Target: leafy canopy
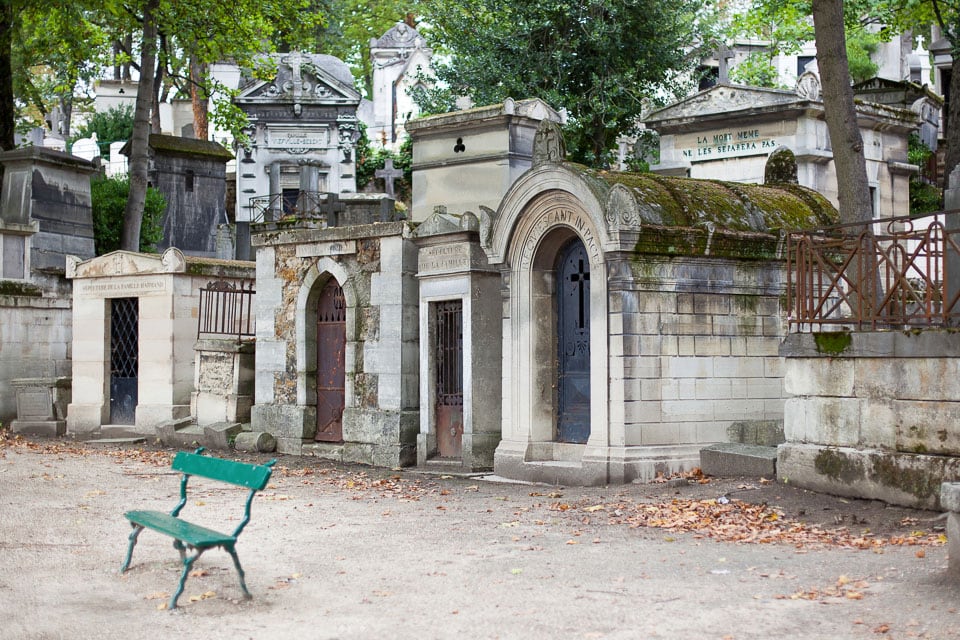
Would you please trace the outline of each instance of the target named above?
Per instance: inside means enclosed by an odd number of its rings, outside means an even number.
[[[120,249],[120,231],[129,190],[129,180],[125,178],[116,178],[96,177],[91,182],[91,194],[95,249],[96,255],[102,255]],[[166,201],[159,191],[151,187],[147,189],[146,200],[140,232],[140,251],[150,252],[155,250],[156,244],[163,238],[162,219],[166,206]]]
[[[432,27],[424,32],[434,49],[449,54],[449,62],[435,62],[438,89],[415,96],[425,113],[450,110],[454,96],[468,96],[476,104],[495,104],[507,98],[539,97],[555,108],[565,108],[569,116],[565,142],[573,160],[602,167],[617,135],[629,129],[649,102],[681,88],[678,79],[683,71],[692,67],[698,57],[695,44],[702,41],[698,33],[710,8],[702,0],[530,0],[508,4],[497,0],[436,0],[424,6],[424,20]]]

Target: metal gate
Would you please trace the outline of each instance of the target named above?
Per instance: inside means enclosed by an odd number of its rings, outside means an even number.
[[[342,417],[345,401],[345,348],[346,344],[345,323],[345,303],[342,289],[332,278],[323,289],[318,300],[316,344],[317,350],[317,426],[316,441],[337,442],[342,441]]]
[[[138,402],[138,325],[139,315],[137,298],[113,298],[111,303],[110,420],[111,424],[135,424],[136,409]]]
[[[436,393],[435,416],[438,452],[439,456],[450,458],[460,458],[462,453],[463,417],[463,376],[462,301],[458,300],[438,303],[435,305],[436,313]]]
[[[562,442],[587,443],[590,433],[590,285],[589,261],[583,243],[576,239],[562,250],[557,270],[558,364],[558,404],[557,439]]]

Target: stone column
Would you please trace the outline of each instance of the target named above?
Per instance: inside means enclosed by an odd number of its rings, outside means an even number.
[[[270,221],[278,220],[281,216],[282,210],[282,192],[280,183],[281,167],[279,162],[275,162],[269,165],[269,195],[271,199],[269,210]]]

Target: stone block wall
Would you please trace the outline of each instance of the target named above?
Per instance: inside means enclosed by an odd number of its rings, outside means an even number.
[[[960,344],[951,330],[927,330],[916,332],[869,332],[790,335],[783,344],[786,391],[793,395],[786,403],[785,435],[787,442],[778,449],[778,475],[796,485],[840,495],[879,499],[892,503],[924,508],[937,508],[941,481],[960,480],[960,375]]]
[[[610,296],[611,371],[617,371],[616,362],[622,361],[622,404],[611,396],[611,412],[622,410],[622,415],[611,415],[611,421],[623,420],[624,446],[669,449],[681,461],[685,454],[695,466],[701,444],[728,441],[731,425],[782,421],[784,403],[783,366],[777,350],[784,330],[781,319],[782,264],[775,261],[749,261],[715,258],[666,258],[642,254],[627,266],[629,278],[612,281]],[[653,470],[648,466],[640,475],[649,476]]]
[[[17,415],[16,397],[10,381],[15,378],[55,378],[71,375],[71,332],[72,322],[70,302],[69,298],[47,298],[36,295],[14,294],[13,284],[8,284],[9,290],[0,291],[0,422],[7,427]]]

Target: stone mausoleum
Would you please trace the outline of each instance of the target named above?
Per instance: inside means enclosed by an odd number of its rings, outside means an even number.
[[[785,332],[781,303],[785,282],[782,230],[832,224],[837,214],[826,198],[798,185],[752,185],[592,170],[567,162],[555,112],[526,101],[425,118],[407,125],[414,140],[414,202],[410,221],[354,217],[360,224],[334,225],[324,216],[262,225],[253,234],[257,257],[257,374],[253,429],[274,432],[282,451],[394,466],[414,463],[460,470],[491,469],[502,476],[559,483],[612,484],[695,467],[703,445],[727,440],[733,426],[782,424],[785,394],[778,345]]]
[[[798,183],[822,194],[836,206],[839,191],[818,75],[805,71],[794,91],[725,84],[720,84],[650,114],[645,119],[645,126],[660,133],[660,161],[650,169],[658,174],[761,184],[763,180],[766,161],[772,151],[785,147],[796,155]],[[880,104],[881,97],[865,94],[864,98],[878,101],[857,100],[857,120],[863,139],[867,174],[875,217],[893,217],[909,210],[909,179],[918,170],[907,158],[908,136],[921,131],[931,117],[935,120],[940,105],[931,96],[920,96],[909,105]]]

